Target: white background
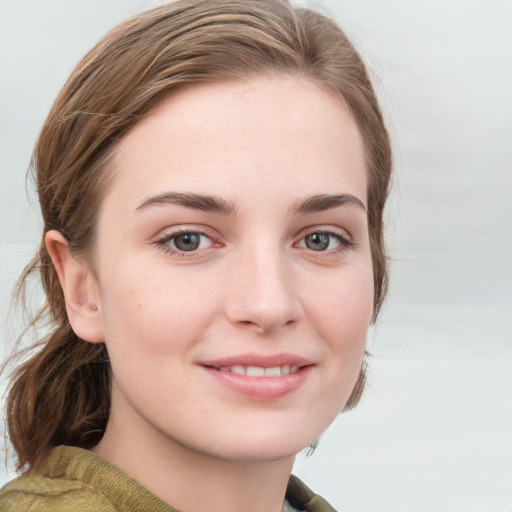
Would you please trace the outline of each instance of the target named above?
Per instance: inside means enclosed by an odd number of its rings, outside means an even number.
[[[389,211],[389,240],[393,261],[391,293],[377,327],[370,332],[369,346],[372,353],[370,383],[364,399],[355,411],[341,415],[325,435],[311,459],[297,458],[296,473],[340,510],[354,512],[512,512],[512,1],[506,0],[333,0],[317,3],[302,1],[302,5],[317,6],[333,14],[351,37],[371,67],[396,146],[396,181]],[[40,236],[37,204],[31,191],[27,200],[25,175],[35,138],[55,96],[80,57],[115,23],[152,4],[149,0],[0,0],[0,305],[4,314],[0,331],[3,349],[8,351],[7,308],[12,284],[36,247]],[[0,466],[0,485],[13,475]]]

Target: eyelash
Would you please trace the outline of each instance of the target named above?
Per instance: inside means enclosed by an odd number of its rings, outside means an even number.
[[[198,252],[207,250],[211,247],[204,249],[196,249],[189,251],[182,251],[177,248],[172,248],[169,244],[171,241],[183,235],[195,235],[209,239],[214,246],[215,244],[212,236],[202,231],[193,228],[187,229],[186,228],[170,233],[164,234],[155,241],[156,246],[165,253],[175,257],[182,258],[192,257],[197,256]]]
[[[344,253],[357,244],[354,241],[350,239],[348,234],[343,230],[331,230],[319,228],[313,228],[302,235],[298,242],[304,244],[303,247],[313,256],[319,258],[324,257],[336,256]],[[316,251],[307,247],[305,242],[307,237],[314,235],[326,235],[332,239],[327,243],[330,245],[333,238],[339,245],[336,247],[328,250],[320,251]]]
[[[340,231],[321,229],[311,229],[303,234],[294,245],[295,247],[299,243],[304,242],[303,248],[315,257],[325,257],[334,256],[345,252],[356,245],[348,236],[345,231]],[[170,242],[183,235],[195,235],[209,239],[212,245],[215,246],[215,242],[212,236],[200,230],[193,228],[184,228],[174,232],[164,234],[155,241],[155,245],[165,253],[180,258],[197,257],[199,252],[206,251],[212,247],[195,249],[188,251],[182,251],[169,245]],[[307,247],[305,241],[307,237],[313,235],[326,235],[335,240],[339,245],[332,249],[321,251],[316,251]],[[329,245],[332,243],[330,239]]]

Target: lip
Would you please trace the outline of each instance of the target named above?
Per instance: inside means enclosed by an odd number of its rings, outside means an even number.
[[[294,354],[285,353],[270,355],[266,355],[247,353],[249,354],[241,354],[212,360],[202,361],[199,363],[203,366],[218,368],[222,367],[238,365],[247,366],[256,366],[266,368],[268,368],[287,365],[300,367],[312,365],[313,361],[304,357]]]
[[[292,354],[280,354],[269,356],[250,354],[232,356],[203,362],[199,364],[215,381],[236,393],[241,394],[255,400],[265,401],[276,400],[292,393],[300,388],[306,382],[314,367],[314,363],[306,358]],[[236,366],[253,366],[267,368],[290,365],[300,367],[295,373],[273,377],[258,376],[254,377],[220,370],[221,367]]]

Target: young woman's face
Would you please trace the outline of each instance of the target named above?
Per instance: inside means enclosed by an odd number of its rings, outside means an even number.
[[[118,147],[114,179],[100,210],[95,263],[98,314],[112,364],[113,386],[110,439],[129,439],[168,454],[175,448],[232,460],[275,460],[293,456],[320,435],[342,409],[353,388],[360,369],[373,300],[372,269],[365,207],[367,183],[363,144],[354,120],[339,100],[312,83],[295,79],[261,77],[248,82],[233,82],[191,87],[168,98],[131,130]]]

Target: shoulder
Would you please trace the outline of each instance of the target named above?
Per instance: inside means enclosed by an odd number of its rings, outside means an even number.
[[[297,477],[295,475],[291,475],[289,481],[286,494],[286,498],[293,507],[297,509],[309,512],[336,512],[336,510],[322,497],[316,494]]]
[[[100,512],[113,512],[117,510],[108,499],[81,482],[63,479],[47,478],[36,473],[20,476],[0,490],[0,512],[69,512],[89,510]]]
[[[178,512],[174,508],[161,500],[128,475],[112,464],[91,452],[77,447],[58,446],[33,471],[18,478],[5,486],[0,492],[0,512],[82,512],[86,511],[103,512],[131,512],[136,511],[167,512]]]

